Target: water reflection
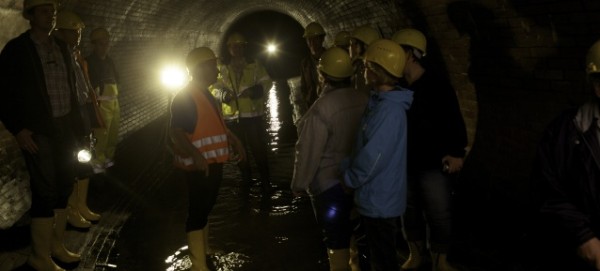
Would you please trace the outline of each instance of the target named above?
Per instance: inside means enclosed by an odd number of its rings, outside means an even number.
[[[246,264],[250,262],[250,258],[247,256],[240,253],[232,252],[228,253],[216,253],[210,256],[208,260],[212,262],[208,265],[215,265],[217,271],[230,271],[239,270]],[[183,271],[191,269],[191,261],[189,255],[188,246],[184,246],[178,250],[172,255],[167,258],[166,262],[169,266],[165,271]]]
[[[289,102],[289,89],[285,80],[275,82],[268,94],[266,118],[267,123],[270,149],[269,156],[269,164],[271,171],[272,193],[263,195],[260,182],[256,180],[252,183],[244,183],[236,166],[232,164],[225,164],[222,184],[218,199],[209,218],[211,247],[219,252],[211,259],[217,270],[224,271],[263,270],[278,270],[303,271],[328,270],[325,250],[322,246],[320,230],[316,226],[309,199],[294,197],[290,190],[289,185],[293,170],[294,148],[296,137],[296,130],[291,117],[291,106]],[[190,266],[187,246],[184,246],[166,258],[167,270],[188,270]]]

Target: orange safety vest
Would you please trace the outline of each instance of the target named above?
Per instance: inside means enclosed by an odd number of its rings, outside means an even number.
[[[229,157],[229,146],[227,136],[226,127],[221,115],[216,106],[216,101],[210,101],[211,97],[206,97],[211,94],[203,90],[200,94],[198,91],[193,91],[192,96],[196,104],[197,120],[193,134],[185,133],[188,139],[197,149],[203,156],[207,160],[208,164],[219,163],[223,163],[227,161]],[[174,165],[179,168],[186,170],[196,170],[193,164],[193,158],[186,155],[181,151],[174,147],[175,154]]]

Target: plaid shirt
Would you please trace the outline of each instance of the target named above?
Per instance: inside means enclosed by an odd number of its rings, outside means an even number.
[[[45,79],[46,87],[52,109],[52,113],[53,117],[59,117],[67,115],[71,109],[71,101],[66,64],[59,47],[52,38],[50,46],[42,43],[32,37],[34,43],[42,64]]]

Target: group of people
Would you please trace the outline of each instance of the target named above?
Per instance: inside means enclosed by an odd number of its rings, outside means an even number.
[[[452,178],[462,169],[467,145],[466,130],[455,92],[446,77],[427,59],[427,40],[422,32],[411,28],[399,30],[389,40],[382,39],[376,29],[366,26],[357,28],[351,32],[341,31],[335,38],[333,47],[327,50],[322,46],[326,33],[320,24],[314,22],[306,26],[304,35],[311,54],[302,63],[302,89],[309,109],[297,123],[298,133],[295,164],[291,188],[296,195],[310,194],[316,219],[322,231],[329,258],[330,270],[418,270],[430,254],[432,270],[458,270],[446,260],[452,235]],[[534,168],[535,190],[540,192],[538,210],[540,226],[546,228],[538,249],[545,252],[541,266],[547,270],[600,270],[600,139],[600,40],[590,48],[585,62],[588,81],[593,97],[590,102],[559,117],[547,130],[541,142]],[[399,264],[396,252],[396,233],[400,227],[410,253],[405,263]],[[555,255],[552,261],[547,261],[549,255]]]
[[[297,123],[298,135],[294,172],[290,188],[298,195],[310,194],[317,222],[322,230],[329,257],[330,270],[398,270],[400,266],[397,258],[396,242],[399,223],[410,248],[410,258],[401,266],[402,270],[416,270],[423,264],[428,241],[434,270],[456,270],[447,261],[447,252],[450,241],[451,223],[450,197],[452,193],[450,175],[461,170],[467,142],[466,129],[453,88],[427,61],[426,37],[420,31],[411,28],[400,30],[390,39],[382,39],[378,31],[368,26],[357,27],[353,32],[339,32],[331,49],[324,49],[322,44],[326,33],[320,24],[313,22],[306,27],[304,36],[312,55],[303,62],[302,84],[309,109]],[[429,241],[426,239],[426,224],[431,229]]]
[[[118,78],[114,65],[108,54],[110,35],[105,28],[94,29],[89,37],[94,51],[86,58],[82,57],[79,45],[84,24],[78,15],[65,9],[57,14],[57,3],[53,0],[24,0],[22,16],[30,23],[30,29],[7,43],[0,54],[0,81],[3,85],[0,95],[0,120],[15,137],[23,155],[29,175],[32,203],[30,212],[32,252],[26,263],[35,270],[65,270],[60,267],[80,263],[80,255],[67,250],[64,245],[64,236],[67,223],[77,228],[88,229],[92,223],[101,219],[100,215],[90,210],[87,205],[87,198],[90,176],[112,166],[119,130],[119,112],[117,84]],[[92,162],[86,162],[85,156],[77,157],[82,149],[91,150]]]
[[[331,48],[323,47],[326,31],[315,21],[306,26],[304,34],[310,53],[301,63],[301,88],[308,110],[297,123],[298,137],[291,188],[296,196],[309,195],[317,222],[323,233],[331,270],[418,270],[430,254],[433,270],[457,270],[447,260],[452,231],[452,176],[462,169],[467,143],[466,130],[454,89],[427,57],[427,39],[421,31],[410,28],[400,30],[385,40],[376,29],[366,26],[338,33]],[[98,28],[91,31],[92,54],[85,59],[78,48],[84,23],[75,13],[66,10],[56,14],[57,6],[54,0],[24,0],[23,17],[30,22],[30,29],[7,44],[0,54],[0,80],[5,86],[0,94],[0,120],[15,137],[22,150],[30,176],[32,194],[31,223],[32,251],[27,263],[36,270],[64,270],[59,265],[79,262],[81,256],[66,249],[63,242],[66,224],[85,229],[101,217],[88,209],[86,202],[90,176],[112,166],[119,127],[118,74],[108,54],[110,35],[106,29]],[[253,182],[249,158],[254,157],[265,196],[271,189],[264,121],[266,91],[271,88],[271,81],[264,67],[246,55],[246,38],[235,32],[226,41],[228,56],[219,59],[209,47],[199,47],[189,52],[185,62],[192,80],[176,94],[170,107],[171,118],[169,138],[175,154],[174,163],[188,184],[189,206],[186,228],[192,271],[209,271],[208,216],[215,203],[221,182],[224,162],[234,162],[240,167],[243,183]],[[541,188],[540,214],[549,224],[566,251],[575,251],[570,267],[600,270],[600,131],[600,41],[590,48],[586,61],[587,78],[595,99],[561,116],[549,127],[540,144],[534,172]],[[92,141],[96,141],[92,167],[81,166],[75,153]],[[399,263],[396,250],[399,228],[411,253],[404,263]]]

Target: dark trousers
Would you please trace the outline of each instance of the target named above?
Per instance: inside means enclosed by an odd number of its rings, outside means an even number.
[[[367,242],[370,252],[371,271],[386,271],[399,270],[399,265],[396,252],[397,217],[389,218],[373,218],[361,216],[361,221],[365,227]]]
[[[32,137],[38,148],[38,153],[32,154],[23,150],[23,154],[30,177],[30,183],[32,195],[31,217],[54,217],[53,209],[65,209],[75,181],[77,164],[78,164],[76,157],[77,149],[77,142],[69,116],[55,118],[54,123],[55,133],[52,137],[35,133]]]
[[[237,121],[228,121],[226,124],[229,129],[241,140],[248,155],[251,153],[255,160],[260,176],[262,182],[268,184],[270,180],[270,176],[268,162],[268,146],[266,129],[263,117],[259,116],[260,117],[245,118],[241,118]],[[249,159],[243,162],[240,162],[238,165],[241,171],[243,180],[248,182],[252,180],[252,176]]]
[[[349,248],[350,240],[352,235],[353,227],[350,218],[353,205],[353,199],[352,195],[346,194],[340,184],[332,187],[318,195],[311,197],[313,208],[317,222],[322,230],[324,237],[324,243],[328,249],[336,249]]]
[[[222,179],[223,167],[222,163],[209,164],[209,175],[206,176],[205,172],[195,171],[183,171],[188,185],[189,200],[188,217],[186,225],[186,232],[204,229],[208,222],[208,217],[215,204],[218,194]]]
[[[444,173],[437,169],[421,171],[413,175],[409,175],[408,184],[408,194],[407,207],[405,213],[402,217],[402,228],[406,241],[426,241],[426,220],[430,230],[430,247],[432,252],[441,253],[447,253],[448,248],[451,238],[451,180]]]

